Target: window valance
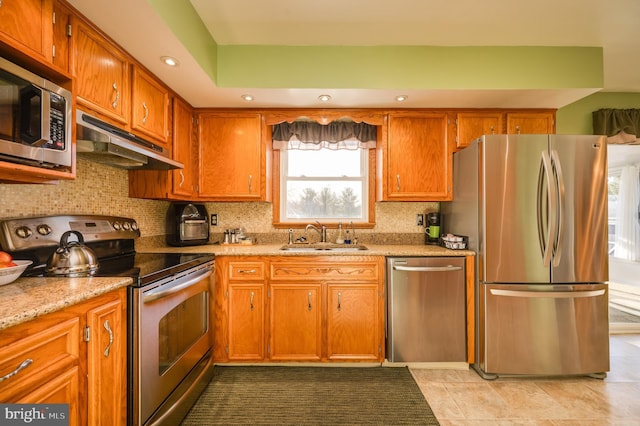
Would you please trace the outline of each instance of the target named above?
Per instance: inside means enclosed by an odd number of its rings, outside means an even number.
[[[627,144],[640,144],[640,109],[600,109],[592,113],[593,121],[593,133],[597,135],[604,135],[608,136],[608,143]]]
[[[344,149],[375,148],[377,131],[376,126],[365,123],[357,123],[349,121],[334,121],[327,124],[322,124],[312,121],[297,121],[290,123],[286,122],[274,125],[272,131],[273,149],[298,149],[317,150],[322,148],[335,149]]]

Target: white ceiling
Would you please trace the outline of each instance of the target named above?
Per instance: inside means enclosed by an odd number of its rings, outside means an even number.
[[[640,0],[460,0],[447,1],[437,0],[190,0],[217,44],[284,45],[351,45],[514,46],[602,46],[604,53],[604,92],[640,92]],[[194,106],[203,107],[399,107],[393,98],[399,94],[409,94],[409,100],[401,107],[545,107],[558,108],[590,94],[590,90],[533,91],[433,91],[334,89],[325,86],[314,89],[293,89],[217,88],[146,0],[68,0],[77,8]],[[158,59],[162,54],[180,58],[180,67],[168,70]],[[333,96],[331,104],[321,104],[316,98],[323,92]],[[251,93],[257,100],[249,105],[239,98],[243,93]]]

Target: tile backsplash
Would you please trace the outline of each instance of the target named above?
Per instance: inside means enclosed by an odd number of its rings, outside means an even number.
[[[169,203],[164,201],[133,199],[128,197],[128,171],[88,161],[78,158],[77,163],[77,179],[72,181],[61,181],[57,184],[48,185],[14,184],[0,184],[0,199],[2,203],[0,210],[0,218],[64,214],[102,214],[129,217],[134,218],[139,224],[143,237],[165,234],[165,216]],[[272,203],[206,203],[208,213],[218,213],[218,226],[210,228],[212,234],[221,233],[227,228],[244,228],[248,234],[261,234],[286,233],[286,230],[276,230],[272,225]],[[438,209],[438,203],[418,202],[388,202],[376,204],[376,226],[372,229],[356,231],[360,234],[423,234],[424,228],[415,225],[415,214]]]

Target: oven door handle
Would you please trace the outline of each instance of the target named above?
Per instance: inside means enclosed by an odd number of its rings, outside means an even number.
[[[213,271],[212,269],[207,269],[205,273],[201,273],[185,281],[178,280],[169,286],[166,287],[162,286],[148,292],[143,295],[143,303],[150,303],[156,300],[169,296],[185,289],[209,277]]]

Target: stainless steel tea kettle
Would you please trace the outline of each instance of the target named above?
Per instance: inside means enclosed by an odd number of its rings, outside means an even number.
[[[99,268],[99,263],[95,254],[91,249],[84,244],[84,238],[81,232],[73,231],[67,231],[62,234],[59,247],[51,255],[48,260],[46,268],[46,275],[51,276],[78,277],[90,276],[96,274]],[[73,234],[77,237],[78,241],[68,241],[69,236]]]

